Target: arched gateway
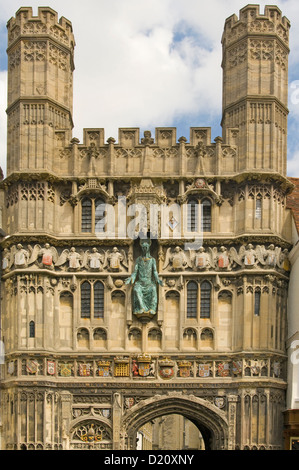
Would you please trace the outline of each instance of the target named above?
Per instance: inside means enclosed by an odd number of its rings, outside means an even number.
[[[136,436],[138,429],[149,421],[164,415],[173,414],[180,414],[194,423],[198,428],[201,433],[205,443],[205,450],[215,450],[228,449],[229,445],[229,439],[228,424],[226,414],[214,405],[200,398],[190,395],[185,395],[175,392],[164,395],[157,395],[149,399],[143,400],[129,410],[124,416],[122,422],[122,434],[127,436],[125,447],[129,449],[136,449]]]

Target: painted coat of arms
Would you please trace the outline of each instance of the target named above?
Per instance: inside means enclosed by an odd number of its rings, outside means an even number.
[[[181,377],[187,378],[191,376],[191,369],[192,363],[188,361],[182,361],[178,363],[178,368],[179,368],[178,372],[178,376]]]
[[[145,377],[149,376],[150,374],[150,363],[149,363],[143,362],[145,363],[139,363],[138,366],[138,371],[140,376]]]
[[[233,361],[232,364],[232,371],[234,376],[238,376],[242,375],[242,361]]]
[[[217,370],[218,376],[222,377],[226,377],[230,376],[230,364],[226,362],[222,363],[219,363],[217,366]]]
[[[198,376],[201,377],[209,377],[210,375],[210,365],[208,364],[198,364]]]
[[[34,360],[29,359],[28,361],[27,359],[26,369],[27,367],[27,372],[29,372],[31,374],[37,374],[38,372],[38,362]]]
[[[91,375],[91,369],[92,371],[91,364],[89,363],[80,363],[78,368],[78,372],[80,376],[86,377]]]
[[[54,361],[47,361],[47,371],[48,375],[55,375],[56,369],[56,365]]]
[[[60,376],[65,377],[70,377],[72,374],[72,364],[70,363],[61,363],[60,366]]]
[[[161,361],[159,361],[159,374],[161,378],[166,379],[171,379],[174,375],[174,362],[169,359],[165,359]]]
[[[133,363],[134,366],[134,361],[135,363],[135,369],[139,376],[143,377],[147,377],[151,375],[151,357],[148,355],[142,355],[137,357],[137,364],[134,360]]]
[[[15,370],[15,363],[14,361],[10,361],[8,364],[7,371],[8,369],[8,374],[13,375]]]
[[[97,375],[100,377],[109,377],[110,375],[110,362],[108,361],[100,361],[98,362]]]

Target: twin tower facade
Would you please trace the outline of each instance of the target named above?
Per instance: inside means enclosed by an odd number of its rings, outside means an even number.
[[[1,395],[2,419],[1,446],[5,449],[136,449],[138,439],[162,416],[176,413],[194,422],[200,432],[206,449],[280,449],[283,445],[283,412],[286,406],[287,357],[285,347],[287,328],[287,300],[290,269],[288,254],[292,247],[291,216],[286,206],[286,198],[294,186],[286,177],[289,22],[276,6],[267,6],[261,15],[257,5],[249,5],[225,21],[223,37],[223,97],[222,136],[211,142],[210,127],[192,127],[188,138],[176,135],[176,128],[156,128],[154,137],[147,130],[142,137],[138,128],[119,128],[118,140],[105,137],[103,128],[84,129],[83,143],[73,136],[73,79],[75,42],[71,23],[48,7],[38,9],[38,16],[33,16],[31,8],[21,8],[8,23],[7,175],[1,184],[2,227],[6,235],[2,242],[2,299],[1,318],[6,361],[3,367]],[[157,284],[157,311],[138,314],[133,309],[133,287],[126,283],[142,253],[138,236],[152,234],[150,248],[161,284]],[[135,208],[142,208],[138,217]]]

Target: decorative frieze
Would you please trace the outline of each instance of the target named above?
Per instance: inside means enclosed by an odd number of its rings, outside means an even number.
[[[286,380],[286,359],[282,357],[267,356],[245,356],[240,357],[237,355],[227,356],[220,360],[212,357],[208,358],[207,354],[202,358],[164,356],[145,354],[133,355],[128,356],[111,356],[96,360],[82,357],[75,360],[70,357],[64,359],[46,358],[42,359],[30,357],[23,359],[9,359],[6,365],[6,377],[28,376],[41,377],[46,376],[56,378],[60,380],[69,378],[97,380],[102,381],[109,380],[118,380],[125,378],[135,381],[146,380],[146,381],[157,380],[167,381],[172,380],[178,382],[184,379],[197,380],[213,378],[223,379],[228,378],[240,380],[250,378]]]

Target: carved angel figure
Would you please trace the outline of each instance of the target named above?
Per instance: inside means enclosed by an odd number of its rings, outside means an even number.
[[[240,252],[239,254],[237,250],[235,247],[231,247],[229,251],[229,255],[230,259],[231,267],[238,267],[236,266],[242,267],[243,265],[243,258],[245,250],[245,247],[241,247]]]
[[[88,269],[88,268],[94,270],[102,271],[105,257],[105,254],[103,250],[98,251],[98,250],[95,246],[90,253],[89,249],[84,253],[82,261],[82,266]]]
[[[56,266],[60,267],[61,266],[68,262],[68,265],[69,269],[73,270],[77,270],[81,268],[82,255],[75,251],[77,250],[73,246],[70,250],[68,249],[63,250],[58,260],[57,261]]]
[[[189,256],[185,253],[183,249],[178,246],[176,246],[173,251],[172,248],[168,248],[166,252],[165,263],[164,261],[163,269],[167,268],[170,263],[171,266],[170,270],[175,271],[179,271],[183,270],[188,267],[192,268],[192,263]]]
[[[106,259],[104,263],[104,267],[108,265],[108,270],[110,271],[114,271],[116,272],[121,270],[123,264],[124,268],[128,268],[127,258],[126,255],[125,250],[123,250],[119,251],[117,247],[114,247],[110,253],[109,249],[106,253]]]
[[[211,267],[215,267],[215,262],[216,252],[210,248],[208,249],[208,253],[206,252],[204,247],[200,247],[198,251],[196,253],[193,259],[194,267],[198,269],[207,269]]]
[[[252,244],[248,244],[247,248],[244,247],[241,247],[240,251],[243,253],[242,257],[245,266],[251,266],[255,265],[256,261],[256,252],[254,249]]]
[[[12,264],[13,266],[14,259],[9,249],[8,248],[4,248],[3,252],[2,261],[2,270],[5,271],[11,268]]]
[[[281,248],[273,246],[275,245],[271,243],[266,251],[265,262],[267,267],[275,267],[277,264],[279,260],[281,249]]]
[[[56,248],[52,246],[51,247],[49,243],[46,243],[42,249],[40,245],[38,245],[38,244],[33,247],[30,258],[28,265],[29,264],[37,263],[40,268],[43,268],[54,269],[54,265],[56,262],[58,258],[58,254]],[[41,262],[39,262],[40,257],[41,258]]]
[[[30,255],[30,253],[28,250],[24,249],[22,245],[18,244],[17,246],[13,246],[11,249],[10,257],[8,262],[10,267],[14,264],[16,268],[22,268],[27,267]]]
[[[219,253],[217,253],[217,262],[218,268],[222,269],[231,267],[230,266],[230,260],[228,251],[226,247],[222,246],[221,245]]]
[[[280,268],[287,272],[289,272],[291,268],[291,265],[289,260],[288,257],[289,254],[287,249],[284,249],[280,255],[277,263],[279,267]]]

